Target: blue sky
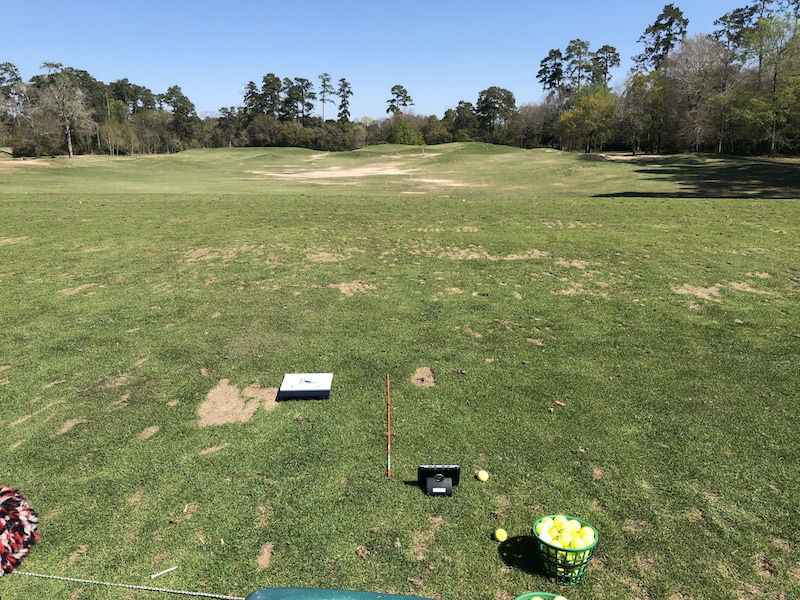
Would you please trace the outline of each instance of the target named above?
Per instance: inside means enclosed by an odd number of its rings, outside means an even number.
[[[178,83],[202,114],[215,112],[219,107],[241,104],[244,85],[250,80],[258,82],[267,71],[290,77],[303,76],[316,82],[321,72],[349,79],[355,93],[350,102],[352,117],[383,117],[391,86],[403,84],[414,99],[417,114],[440,114],[463,99],[474,102],[480,91],[494,84],[512,90],[519,104],[539,100],[542,92],[534,76],[549,48],[564,48],[570,40],[578,37],[590,41],[592,49],[611,43],[623,57],[623,66],[614,72],[612,84],[621,82],[630,65],[630,57],[641,50],[636,40],[664,7],[664,0],[479,1],[469,0],[311,2],[306,0],[185,2],[138,0],[134,2],[23,1],[5,4],[0,60],[17,64],[25,78],[36,74],[42,61],[52,61],[86,70],[105,83],[124,77],[159,93]],[[712,31],[714,19],[748,0],[679,0],[675,2],[690,20],[689,34]]]

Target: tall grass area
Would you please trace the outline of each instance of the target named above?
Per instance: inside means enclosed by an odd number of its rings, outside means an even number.
[[[0,483],[20,488],[40,515],[42,536],[21,570],[57,575],[244,596],[261,586],[311,586],[405,593],[446,600],[511,599],[527,591],[560,591],[570,599],[791,598],[800,596],[798,392],[800,377],[800,180],[796,165],[699,156],[611,161],[561,153],[454,144],[438,148],[381,147],[337,155],[287,149],[198,150],[167,157],[76,159],[0,167],[0,451],[5,459]],[[531,562],[530,525],[542,514],[564,512],[595,524],[601,541],[583,584],[565,591],[543,577]],[[278,387],[285,372],[334,372],[331,400],[263,403],[248,421],[201,426],[198,409],[223,380],[240,389]],[[0,578],[0,598],[140,599],[143,593],[13,576]],[[421,463],[460,463],[465,474],[451,499],[429,498],[411,483]],[[393,478],[386,479],[386,374],[393,378]],[[420,366],[432,368],[437,385],[418,388],[411,377]],[[512,536],[502,545],[490,539],[497,526]],[[485,484],[471,476],[480,467],[492,474]],[[180,568],[151,582],[149,575],[173,566]]]

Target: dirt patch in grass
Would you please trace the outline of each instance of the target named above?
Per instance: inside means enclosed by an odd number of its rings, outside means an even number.
[[[137,368],[140,367],[150,360],[150,358],[149,357],[145,357],[136,361],[135,365]]]
[[[451,287],[453,288],[447,288],[444,292],[445,294],[452,295],[463,294],[464,290],[461,289],[456,287]]]
[[[70,600],[78,600],[78,599],[83,592],[85,590],[82,588],[76,588],[72,593],[70,597]]]
[[[144,489],[139,489],[134,492],[134,494],[128,499],[128,503],[133,506],[139,504],[143,498],[144,494]]]
[[[557,290],[551,290],[551,294],[570,296],[582,293],[586,290],[581,283],[572,282],[571,287],[563,289]]]
[[[11,365],[0,365],[0,372],[2,372],[11,368]]]
[[[278,391],[278,387],[272,387],[262,388],[259,381],[257,381],[244,389],[242,393],[243,395],[257,400],[262,403],[262,407],[268,411],[274,411],[278,404],[276,400]]]
[[[763,279],[768,279],[772,277],[773,276],[769,273],[765,272],[748,272],[747,274],[748,276]]]
[[[604,474],[604,471],[600,468],[599,467],[595,467],[592,471],[591,476],[592,481],[596,483],[597,482],[601,480]]]
[[[122,407],[127,406],[130,399],[131,395],[130,393],[123,393],[118,399],[114,401],[111,405],[115,407]]]
[[[536,249],[532,249],[524,253],[516,254],[509,254],[502,258],[502,260],[511,261],[537,259],[545,258],[550,256],[549,252]]]
[[[259,400],[253,397],[243,399],[238,387],[230,384],[229,379],[224,379],[207,394],[206,399],[198,408],[197,413],[199,417],[201,426],[220,425],[230,423],[242,423],[250,420],[258,408]]]
[[[28,236],[20,236],[22,237],[10,238],[0,239],[0,246],[3,246],[16,244],[28,239]]]
[[[86,283],[73,288],[69,288],[63,289],[58,292],[60,296],[64,297],[76,295],[83,291],[91,288],[96,286],[96,283]]]
[[[362,544],[356,547],[355,552],[358,557],[363,560],[366,560],[371,552],[367,549],[367,547]]]
[[[191,502],[186,505],[184,509],[184,520],[190,520],[195,514],[199,507],[199,504],[196,502]]]
[[[264,571],[270,566],[273,554],[274,546],[273,542],[267,542],[262,545],[259,555],[257,559],[257,571]]]
[[[700,311],[704,308],[701,304],[694,302],[690,302],[688,306],[689,309],[693,311]]]
[[[716,301],[720,301],[721,293],[720,285],[708,287],[695,286],[690,284],[684,284],[681,286],[672,285],[671,288],[674,293],[694,296],[702,299]]]
[[[428,529],[423,531],[415,532],[413,537],[412,546],[412,556],[418,560],[423,560],[427,553],[429,546],[433,541],[437,532],[441,527],[444,521],[442,517],[428,517],[429,526]]]
[[[349,283],[329,284],[328,288],[336,288],[340,290],[340,292],[346,296],[352,296],[356,293],[364,293],[370,290],[376,289],[376,286],[357,280]]]
[[[125,385],[129,382],[132,377],[130,373],[122,373],[115,376],[107,378],[103,385],[104,388],[116,388],[121,387]]]
[[[538,346],[543,346],[545,345],[545,341],[543,339],[539,338],[530,338],[530,336],[527,340],[528,342]]]
[[[327,263],[340,262],[348,259],[350,256],[323,251],[305,254],[308,261],[320,263]]]
[[[733,289],[739,291],[758,294],[765,295],[772,295],[772,293],[768,291],[754,288],[745,282],[729,282],[728,286]]]
[[[17,426],[27,421],[33,417],[33,415],[32,414],[28,414],[21,417],[20,417],[10,424],[13,426]]]
[[[272,514],[273,508],[271,505],[263,505],[258,508],[259,517],[255,525],[255,528],[261,528],[267,525]]]
[[[628,519],[623,523],[622,527],[624,531],[631,532],[640,532],[647,528],[647,522],[642,520],[638,520]]]
[[[778,571],[777,569],[768,559],[763,553],[759,553],[754,557],[756,564],[757,569],[760,574],[767,577],[772,577],[776,575]]]
[[[84,557],[85,557],[89,549],[88,545],[80,545],[69,557],[67,561],[70,566],[74,564]]]
[[[419,367],[411,377],[412,384],[421,387],[432,387],[436,385],[434,373],[429,367]]]
[[[8,450],[11,451],[15,450],[17,448],[22,445],[25,441],[26,440],[17,440],[8,446]]]
[[[773,547],[774,546],[782,551],[791,552],[792,549],[791,544],[788,540],[781,538],[776,538],[772,540]]]
[[[474,330],[470,327],[467,325],[465,325],[461,327],[465,332],[472,336],[477,338],[481,338],[482,334]]]
[[[508,509],[511,505],[510,499],[505,495],[500,495],[496,497],[495,501],[498,507],[491,513],[493,517],[498,519],[503,517]]]
[[[634,558],[634,562],[639,570],[645,572],[649,572],[653,571],[654,567],[654,561],[651,559],[641,554],[636,554]]]
[[[217,452],[230,446],[229,442],[223,444],[207,448],[201,451],[199,455],[205,455]]]
[[[49,383],[44,386],[43,385],[43,389],[49,389],[55,386],[60,385],[67,382],[65,381],[67,380],[60,379],[62,380],[56,380]]]
[[[513,297],[518,300],[524,299],[523,298],[522,294],[516,291],[514,292],[513,293]]]
[[[513,600],[514,595],[507,591],[508,590],[504,590],[496,589],[494,595],[494,600]]]
[[[570,268],[585,269],[588,264],[588,261],[576,260],[567,260],[563,258],[558,258],[555,262],[560,266]]]
[[[146,440],[151,438],[155,435],[160,431],[160,426],[151,426],[139,433],[137,437],[142,440]]]
[[[76,419],[72,419],[67,421],[62,425],[61,429],[56,432],[56,435],[64,435],[78,425],[89,422],[86,419],[78,418]]]
[[[693,506],[687,513],[687,519],[694,521],[699,521],[704,518],[704,514],[702,510],[698,508]]]

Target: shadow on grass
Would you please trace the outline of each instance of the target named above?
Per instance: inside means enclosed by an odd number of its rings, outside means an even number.
[[[536,551],[534,538],[531,536],[514,536],[499,544],[498,553],[501,559],[508,566],[530,574],[536,574],[545,576],[543,567],[540,557]]]
[[[718,156],[703,157],[695,156],[669,156],[667,157],[632,159],[625,161],[638,167],[634,172],[642,176],[643,180],[675,183],[679,188],[673,191],[655,192],[644,189],[597,194],[592,197],[689,198],[750,198],[793,199],[800,198],[800,165],[780,163],[764,159],[752,159]]]

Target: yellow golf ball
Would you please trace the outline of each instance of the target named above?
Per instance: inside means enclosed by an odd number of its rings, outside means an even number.
[[[479,470],[477,473],[477,478],[481,481],[486,481],[489,479],[489,475],[487,471],[485,470]]]
[[[506,541],[508,537],[508,534],[505,529],[501,528],[497,528],[494,533],[494,536],[497,541],[502,542]]]

